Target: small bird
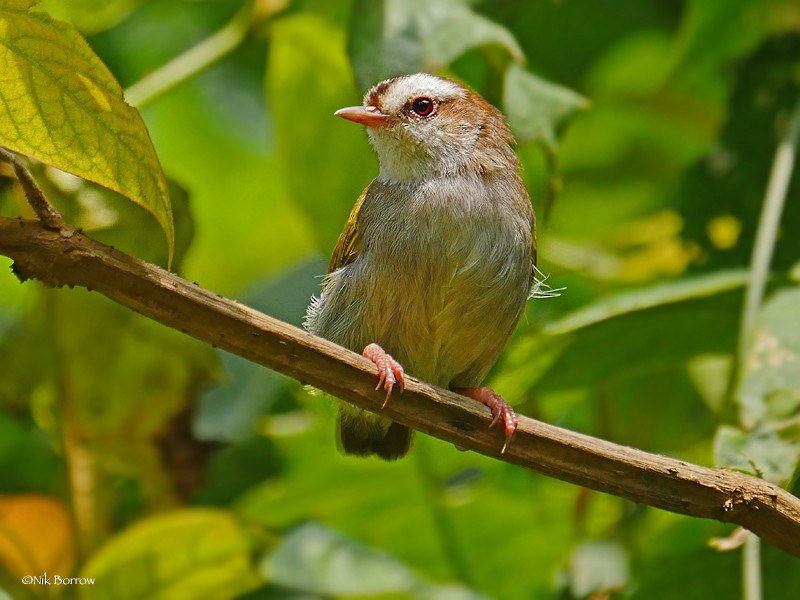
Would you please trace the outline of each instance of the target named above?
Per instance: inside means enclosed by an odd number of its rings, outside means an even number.
[[[334,114],[365,126],[380,163],[380,172],[358,199],[334,248],[320,298],[313,298],[306,317],[307,330],[366,356],[375,363],[388,402],[395,385],[403,389],[405,373],[472,398],[491,408],[494,423],[502,420],[507,446],[517,427],[517,416],[511,407],[495,392],[480,385],[513,332],[536,281],[536,253],[535,220],[529,196],[520,177],[513,136],[501,112],[463,84],[423,72],[381,81],[366,93],[363,105],[340,109]],[[339,448],[346,454],[396,460],[409,452],[412,430],[381,416],[341,402],[337,423]]]

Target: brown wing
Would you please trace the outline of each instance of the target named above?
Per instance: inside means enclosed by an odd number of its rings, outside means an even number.
[[[353,208],[337,241],[330,260],[328,271],[330,273],[335,271],[345,266],[355,260],[361,247],[361,237],[357,227],[357,218],[367,192],[368,188],[361,194]]]

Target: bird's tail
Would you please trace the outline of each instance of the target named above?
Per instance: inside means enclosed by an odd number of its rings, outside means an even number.
[[[337,435],[341,451],[345,454],[366,457],[374,454],[387,461],[396,460],[406,455],[410,448],[413,433],[411,429],[395,422],[366,413],[355,415],[346,410],[340,410],[337,422]]]

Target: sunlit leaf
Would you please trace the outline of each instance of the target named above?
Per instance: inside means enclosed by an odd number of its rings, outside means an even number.
[[[82,571],[81,577],[95,577],[96,584],[82,589],[82,599],[124,600],[187,598],[229,598],[255,588],[259,581],[252,568],[250,557],[254,545],[242,527],[228,512],[206,509],[188,509],[143,520],[119,534],[91,558]]]
[[[119,192],[151,212],[165,232],[171,256],[174,236],[171,210],[166,182],[147,130],[139,113],[124,101],[121,88],[110,72],[72,26],[51,19],[45,14],[28,10],[37,0],[15,0],[0,7],[0,145]]]
[[[69,223],[85,231],[95,239],[144,260],[158,264],[166,264],[168,257],[168,248],[152,242],[159,234],[159,225],[138,205],[125,201],[123,197],[109,189],[54,168],[35,164],[31,170],[46,197],[61,213]],[[187,192],[172,180],[168,180],[175,234],[171,270],[180,272],[183,260],[194,236],[194,221]]]

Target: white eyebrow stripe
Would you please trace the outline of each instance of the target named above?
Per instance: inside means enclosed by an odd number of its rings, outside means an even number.
[[[425,73],[416,73],[381,82],[372,88],[365,96],[365,102],[377,91],[382,97],[384,107],[391,107],[391,110],[398,110],[410,99],[420,96],[429,96],[438,100],[443,101],[466,97],[467,90],[455,82]]]

